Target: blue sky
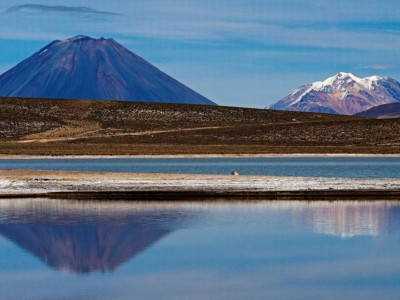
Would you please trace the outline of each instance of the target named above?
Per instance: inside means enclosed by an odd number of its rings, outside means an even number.
[[[389,76],[400,80],[400,6],[398,0],[373,1],[369,0],[339,0],[333,1],[301,0],[204,0],[200,1],[170,0],[116,0],[112,1],[98,0],[39,0],[31,2],[16,0],[1,0],[0,5],[0,64],[0,72],[5,71],[53,40],[66,38],[80,34],[92,36],[113,38],[167,73],[219,104],[262,108],[282,98],[302,84],[324,79],[341,71],[351,72],[360,77],[374,75]]]

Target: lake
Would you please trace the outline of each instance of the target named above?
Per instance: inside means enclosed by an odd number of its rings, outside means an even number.
[[[301,176],[351,178],[400,178],[400,157],[378,157],[281,157],[259,158],[137,158],[85,159],[22,159],[0,160],[0,169],[27,169],[50,170],[80,171],[111,172],[154,173],[206,174],[229,174],[234,170],[243,175]]]
[[[176,203],[88,202],[72,201],[15,199],[11,200],[0,200],[0,299],[302,299],[400,299],[400,202],[312,202],[235,202],[229,203],[215,202],[204,204],[188,202]]]

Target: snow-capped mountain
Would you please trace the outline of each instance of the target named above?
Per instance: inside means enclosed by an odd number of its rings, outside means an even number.
[[[350,73],[344,73],[342,72],[323,81],[313,83],[301,86],[295,90],[289,95],[268,108],[275,110],[282,110],[312,112],[352,115],[379,105],[390,103],[400,102],[400,83],[394,79],[386,77],[373,76],[364,78],[359,78]]]
[[[131,52],[112,39],[101,38],[97,39],[81,35],[61,41],[54,41],[0,76],[0,96],[8,96],[42,98],[82,99],[105,100],[114,100],[200,104],[216,105],[214,103],[161,71],[140,57]]]

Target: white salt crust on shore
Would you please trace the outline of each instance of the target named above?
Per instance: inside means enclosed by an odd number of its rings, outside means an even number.
[[[52,177],[48,171],[45,176],[37,176],[33,178],[9,179],[0,177],[0,194],[22,194],[75,191],[185,191],[189,190],[208,191],[288,191],[311,190],[400,190],[400,179],[359,179],[337,178],[299,177],[269,177],[241,176],[237,177],[223,176],[217,176],[185,175],[181,177],[178,175],[132,175],[132,178],[126,178],[126,174],[121,174],[122,179],[117,179],[118,175],[114,174],[108,178],[107,174],[100,174],[91,179],[89,174],[82,175],[79,179],[73,178]]]

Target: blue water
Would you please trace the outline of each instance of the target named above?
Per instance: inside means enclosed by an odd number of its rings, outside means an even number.
[[[0,169],[29,169],[110,172],[157,173],[211,174],[229,174],[234,170],[244,175],[302,176],[358,178],[400,178],[400,157],[321,157],[295,158],[172,158],[168,159],[162,158],[132,158],[110,159],[24,159],[0,160]]]
[[[227,203],[133,203],[85,202],[45,200],[15,200],[0,200],[0,299],[193,299],[361,299],[400,299],[400,203],[371,202],[365,203],[343,202],[324,203],[288,202]]]

